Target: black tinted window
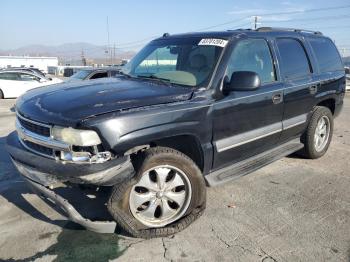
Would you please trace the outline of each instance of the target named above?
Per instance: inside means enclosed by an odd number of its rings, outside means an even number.
[[[117,74],[117,71],[110,71],[110,76],[113,77]]]
[[[262,39],[246,39],[248,40],[243,40],[238,43],[237,44],[232,53],[230,58],[226,74],[230,78],[233,72],[242,71],[251,71],[257,73],[261,79],[261,83],[268,83],[272,82],[276,80],[275,72],[270,51],[268,45],[266,41]]]
[[[281,58],[280,65],[282,73],[286,78],[296,78],[300,77],[305,76],[311,72],[308,59],[306,55],[305,51],[302,45],[298,40],[289,38],[284,38],[282,39],[277,39],[277,44]]]
[[[344,70],[342,64],[341,59],[337,50],[335,46],[331,40],[326,38],[310,38],[309,41],[315,54],[316,58],[317,61],[321,72],[324,72],[340,70]]]
[[[108,77],[108,73],[106,72],[100,72],[95,74],[89,79],[93,79],[104,78]]]

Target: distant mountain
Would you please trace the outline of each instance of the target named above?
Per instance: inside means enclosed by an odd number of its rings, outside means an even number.
[[[91,59],[106,58],[108,55],[106,46],[102,46],[86,43],[80,42],[82,43],[68,43],[60,45],[55,46],[39,45],[30,45],[15,49],[7,50],[0,50],[0,55],[7,55],[30,56],[53,56],[58,57],[63,60],[72,59],[80,59],[83,51],[85,58]],[[121,51],[116,48],[115,53],[115,57],[120,59],[123,58],[129,58],[136,53],[133,51]],[[113,50],[109,51],[113,54]]]

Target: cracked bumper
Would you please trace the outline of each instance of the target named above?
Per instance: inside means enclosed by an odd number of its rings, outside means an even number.
[[[116,222],[112,221],[92,221],[81,216],[79,212],[65,199],[54,192],[43,186],[29,179],[25,178],[26,181],[35,193],[42,198],[43,198],[52,202],[63,211],[63,215],[65,215],[69,220],[74,222],[78,224],[91,231],[99,233],[114,233],[116,228]]]
[[[18,139],[17,133],[13,132],[7,137],[6,146],[6,150],[15,161],[27,167],[26,173],[29,174],[31,179],[40,183],[45,186],[49,185],[51,180],[56,180],[64,182],[68,181],[77,184],[90,184],[104,186],[112,186],[132,177],[134,174],[134,169],[129,157],[125,156],[113,159],[103,163],[84,164],[78,163],[67,163],[57,160],[44,157],[29,151],[21,145]],[[39,173],[45,174],[40,181],[35,180],[37,179]],[[18,171],[22,173],[21,170]]]
[[[6,147],[17,170],[37,195],[44,199],[48,200],[56,205],[68,219],[84,227],[89,230],[100,233],[114,233],[117,224],[113,221],[92,221],[83,217],[73,206],[68,200],[57,194],[52,190],[48,189],[66,182],[81,184],[87,184],[101,186],[111,186],[122,182],[131,178],[134,174],[134,169],[128,156],[115,159],[102,164],[65,164],[60,161],[43,157],[35,154],[25,149],[19,142],[15,132],[8,136],[7,140]]]

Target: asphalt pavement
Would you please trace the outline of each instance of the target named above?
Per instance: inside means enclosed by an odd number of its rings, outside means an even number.
[[[326,155],[319,160],[308,160],[293,156],[287,157],[249,175],[215,188],[208,188],[206,212],[192,225],[183,231],[170,237],[147,240],[130,238],[122,234],[98,234],[84,230],[64,218],[38,197],[32,193],[19,176],[4,149],[5,137],[14,130],[14,121],[15,117],[13,109],[14,100],[0,100],[0,261],[108,261],[112,260],[125,261],[322,261],[350,261],[350,99],[348,95],[342,114],[335,120],[335,129],[332,143]]]

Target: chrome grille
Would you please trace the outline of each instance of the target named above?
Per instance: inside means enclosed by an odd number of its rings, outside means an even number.
[[[52,128],[48,125],[44,124],[34,121],[27,119],[18,114],[17,113],[17,118],[22,127],[36,134],[41,135],[46,137],[50,137],[51,129]]]
[[[53,149],[43,146],[33,143],[29,141],[23,141],[23,142],[28,148],[37,153],[52,157],[54,153]]]
[[[19,139],[22,145],[28,150],[40,155],[51,158],[55,158],[55,151],[59,151],[63,150],[65,151],[69,149],[69,145],[55,140],[51,136],[51,126],[46,124],[40,123],[26,118],[17,113],[16,123],[16,127]]]

